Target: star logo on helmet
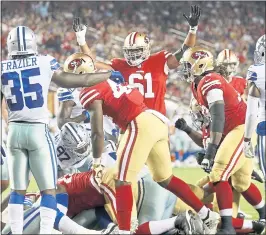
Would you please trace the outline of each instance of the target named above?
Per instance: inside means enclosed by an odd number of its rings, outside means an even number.
[[[69,71],[70,70],[74,70],[78,68],[83,62],[85,62],[82,58],[80,59],[75,59],[70,62],[68,66]]]
[[[208,57],[208,53],[203,51],[197,51],[195,52],[190,56],[194,59],[201,59],[207,57]]]

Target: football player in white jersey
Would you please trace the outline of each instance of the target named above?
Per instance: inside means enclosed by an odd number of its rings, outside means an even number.
[[[250,140],[253,132],[257,126],[257,131],[258,137],[258,153],[261,171],[263,172],[264,178],[266,170],[265,147],[266,126],[265,95],[265,55],[266,41],[265,34],[258,39],[256,45],[256,49],[254,53],[254,59],[255,63],[248,68],[247,78],[249,82],[249,87],[247,109],[245,126],[244,145],[244,151],[247,157],[253,157],[254,155],[253,147]],[[259,120],[256,120],[258,116]]]
[[[56,208],[55,189],[57,177],[57,170],[54,144],[47,127],[48,121],[47,99],[49,87],[51,80],[59,86],[67,88],[84,87],[95,85],[110,78],[114,79],[118,77],[117,72],[109,72],[88,74],[79,74],[67,73],[62,70],[56,59],[51,56],[38,55],[36,39],[34,32],[26,26],[18,26],[10,31],[7,38],[8,55],[9,59],[1,62],[1,91],[5,98],[8,109],[9,130],[7,140],[8,170],[9,172],[11,193],[8,207],[9,213],[9,220],[13,234],[23,234],[23,203],[26,190],[28,186],[28,174],[30,170],[33,174],[42,193],[42,197],[40,210],[41,214],[41,234],[51,233],[56,213]]]

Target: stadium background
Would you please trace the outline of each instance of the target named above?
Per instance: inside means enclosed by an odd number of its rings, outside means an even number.
[[[216,56],[222,49],[229,48],[236,52],[240,61],[238,72],[240,76],[245,76],[248,66],[253,63],[253,53],[257,39],[265,33],[265,2],[142,2],[138,1],[130,2],[81,2],[77,1],[67,2],[62,1],[40,2],[29,2],[1,1],[1,9],[1,30],[1,56],[3,60],[7,57],[6,38],[9,31],[17,25],[25,25],[34,30],[37,35],[38,49],[41,54],[52,54],[62,65],[67,56],[79,50],[77,45],[72,27],[73,16],[80,16],[88,26],[86,38],[87,42],[97,56],[98,60],[107,61],[115,57],[122,57],[122,47],[125,36],[132,31],[146,32],[150,36],[152,44],[152,53],[165,49],[173,52],[180,47],[188,31],[188,26],[181,14],[189,12],[190,5],[196,3],[202,7],[202,16],[199,24],[197,36],[197,45],[203,45],[209,48]],[[188,84],[178,78],[176,71],[171,71],[167,84],[167,98],[171,117],[175,116],[189,118],[189,111],[188,106],[191,94]],[[199,148],[181,131],[175,131],[171,137],[172,152],[178,159],[189,155]],[[183,168],[175,171],[188,182],[193,183],[204,174],[200,169],[191,169]],[[52,85],[49,96],[49,109],[51,113],[51,131],[54,127],[58,103],[55,95],[56,87]],[[254,211],[244,202],[243,207],[254,216]],[[34,190],[35,186],[33,182],[30,188]]]

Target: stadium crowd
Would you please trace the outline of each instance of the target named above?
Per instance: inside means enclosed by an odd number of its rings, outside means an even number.
[[[2,3],[2,32],[1,36],[2,52],[3,59],[7,56],[6,39],[8,32],[17,25],[25,25],[34,30],[37,36],[39,51],[44,54],[52,54],[62,65],[67,56],[79,50],[76,41],[75,34],[72,29],[73,16],[80,16],[88,26],[87,42],[97,56],[99,60],[108,60],[115,57],[123,57],[122,49],[123,40],[128,33],[132,31],[138,31],[147,32],[152,41],[152,52],[166,49],[170,51],[174,51],[180,47],[184,37],[172,32],[187,33],[188,27],[182,13],[188,13],[191,2],[147,2],[115,2],[62,2],[59,1],[55,2],[17,2],[16,9],[12,3],[7,1]],[[203,14],[198,27],[198,41],[203,40],[209,43],[213,52],[217,53],[226,48],[233,49],[240,58],[239,74],[245,76],[248,67],[252,62],[255,43],[259,36],[263,34],[266,28],[258,27],[258,25],[264,25],[265,15],[265,9],[263,1],[256,4],[249,2],[204,2],[204,8],[202,2],[197,2],[207,14]],[[188,84],[177,79],[176,73],[172,71],[169,76],[167,87],[167,91],[169,96],[175,97],[175,101],[180,104],[188,105],[191,95]],[[185,149],[181,143],[177,149]],[[187,110],[181,115],[185,115],[189,112]],[[184,143],[189,140],[184,137]]]

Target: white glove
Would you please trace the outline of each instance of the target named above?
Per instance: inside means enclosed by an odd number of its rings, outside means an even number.
[[[243,148],[244,153],[247,158],[254,158],[255,155],[254,152],[252,144],[250,141],[246,142],[244,140],[244,150]]]
[[[86,43],[85,37],[87,28],[86,25],[85,25],[81,23],[81,19],[78,17],[79,18],[74,18],[73,23],[73,28],[75,32],[77,39],[78,44],[81,46],[85,45]]]
[[[82,30],[77,32],[75,32],[77,39],[78,44],[81,46],[85,45],[86,43],[85,37],[87,28],[85,25],[82,25]]]
[[[211,171],[212,166],[210,160],[209,160],[206,158],[204,158],[201,164],[201,168],[207,173],[210,173]]]

